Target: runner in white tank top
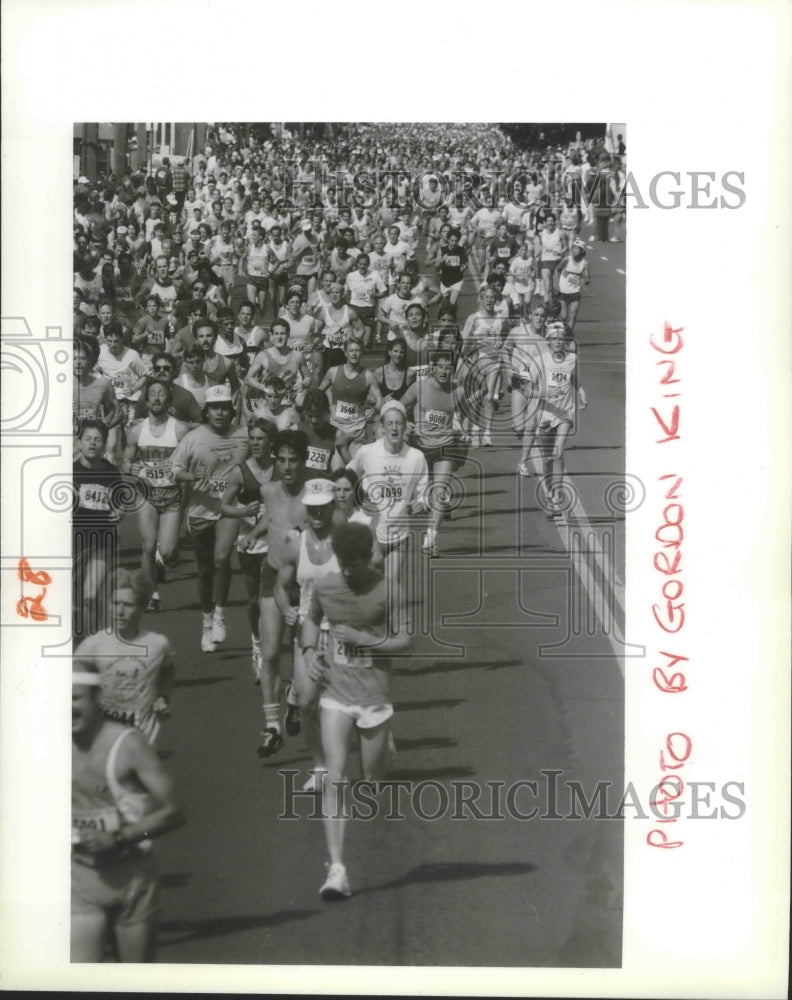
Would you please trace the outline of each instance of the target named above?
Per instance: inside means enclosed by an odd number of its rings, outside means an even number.
[[[279,570],[275,590],[275,598],[287,624],[295,627],[293,685],[299,705],[302,730],[314,758],[313,771],[305,787],[318,790],[317,782],[325,768],[317,712],[319,685],[309,676],[302,649],[302,629],[310,607],[316,581],[340,571],[330,540],[335,520],[342,524],[346,517],[336,511],[334,484],[328,479],[312,479],[305,483],[302,498],[310,524],[298,537],[289,542],[285,561]],[[319,649],[326,648],[328,623],[322,622]],[[293,704],[294,693],[287,693],[287,702]],[[286,727],[289,733],[289,714],[287,710]]]
[[[141,567],[153,581],[165,582],[165,566],[174,566],[178,560],[178,546],[181,516],[181,488],[173,476],[171,461],[176,448],[189,429],[188,425],[168,416],[171,394],[168,385],[153,381],[145,388],[149,415],[131,428],[121,466],[123,472],[139,477],[145,500],[138,509],[138,523],[141,539]],[[160,595],[156,588],[146,610],[155,613],[160,607]],[[157,550],[161,561],[157,562]]]

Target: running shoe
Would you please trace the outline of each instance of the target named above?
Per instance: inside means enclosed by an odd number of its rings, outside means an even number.
[[[552,520],[553,519],[561,518],[563,513],[563,505],[560,499],[548,497],[545,502],[545,513],[547,518]]]
[[[424,556],[437,556],[437,551],[436,536],[433,528],[424,533],[421,550]]]
[[[525,478],[531,478],[532,472],[529,463],[526,461],[524,461],[519,464],[518,469],[518,475]]]
[[[211,629],[213,642],[220,644],[226,642],[226,628],[224,618],[219,616],[215,613]]]
[[[493,443],[492,438],[490,433],[485,433],[482,435],[481,442],[482,446],[487,447],[492,447]]]
[[[329,901],[338,901],[351,897],[351,891],[344,864],[339,863],[328,865],[328,872],[326,880],[320,890],[320,894],[323,899]]]
[[[146,613],[157,613],[160,609],[160,599],[158,595],[153,595],[148,602],[146,608]]]
[[[213,630],[212,626],[202,626],[201,648],[202,652],[207,653],[215,652],[216,647],[213,638]]]
[[[480,445],[480,429],[477,427],[472,427],[470,433],[470,448],[478,448]]]
[[[266,758],[275,754],[284,745],[284,739],[280,732],[272,727],[268,727],[261,732],[260,739],[261,741],[257,751],[258,756]]]

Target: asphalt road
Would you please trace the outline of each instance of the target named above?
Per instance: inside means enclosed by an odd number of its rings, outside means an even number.
[[[170,963],[599,967],[621,964],[622,833],[619,821],[580,817],[564,782],[578,781],[589,799],[597,782],[612,782],[615,803],[623,773],[623,677],[617,657],[620,610],[608,595],[620,592],[624,518],[607,498],[624,467],[624,244],[589,244],[591,295],[582,302],[576,331],[588,404],[566,457],[578,500],[562,524],[547,521],[535,498],[535,482],[515,476],[518,454],[511,434],[496,436],[495,448],[475,450],[459,474],[465,490],[459,508],[441,530],[438,558],[412,561],[422,600],[414,605],[414,653],[396,664],[394,679],[396,758],[390,780],[403,782],[396,805],[404,818],[387,818],[398,790],[390,785],[375,818],[353,822],[347,838],[347,866],[354,894],[346,903],[324,903],[319,896],[326,853],[314,797],[286,795],[303,782],[310,761],[302,738],[290,738],[277,756],[264,762],[255,755],[262,718],[259,689],[252,682],[242,579],[234,577],[228,614],[228,642],[212,655],[200,653],[200,619],[189,542],[161,592],[164,607],[146,623],[169,636],[177,654],[177,676],[171,715],[158,744],[189,816],[187,826],[159,842],[164,904],[158,959]],[[125,561],[134,561],[134,524],[122,528]],[[458,800],[475,792],[468,782],[481,787],[477,815]],[[472,311],[472,283],[467,281],[459,315]],[[533,820],[515,817],[535,807],[540,811]]]

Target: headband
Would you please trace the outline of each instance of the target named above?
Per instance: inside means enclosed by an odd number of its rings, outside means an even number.
[[[88,672],[74,672],[72,675],[72,686],[100,686],[101,682],[100,676],[98,673]]]

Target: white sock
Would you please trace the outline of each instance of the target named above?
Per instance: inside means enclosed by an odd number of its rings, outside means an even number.
[[[224,619],[225,608],[220,606],[215,606],[214,611],[214,618],[221,620],[225,620]]]
[[[207,612],[202,615],[204,627],[211,627],[213,620],[213,616],[212,612]]]

